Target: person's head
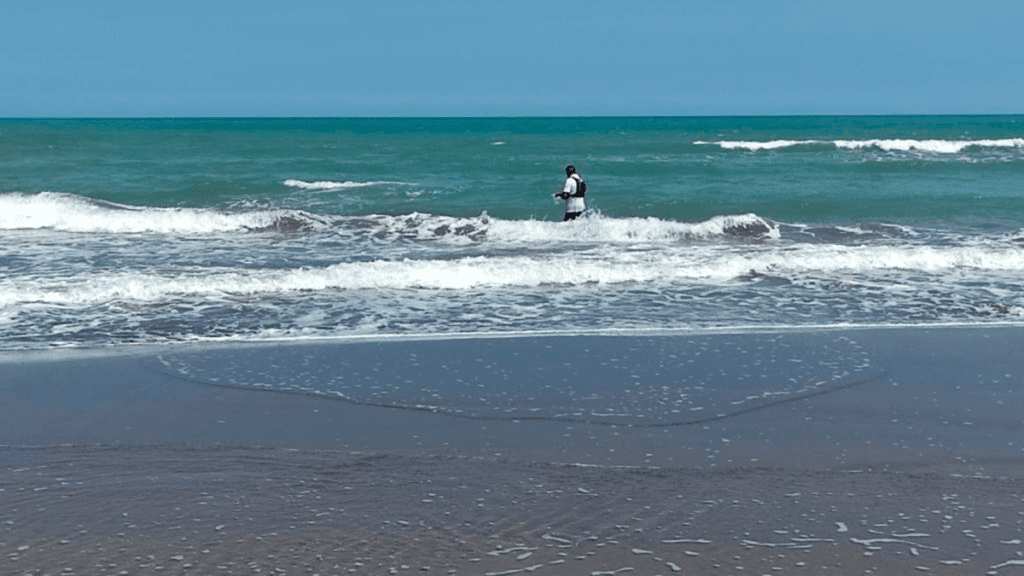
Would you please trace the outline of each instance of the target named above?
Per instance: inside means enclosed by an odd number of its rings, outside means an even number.
[[[575,166],[570,164],[565,169],[567,177],[572,175],[576,173],[576,169]]]

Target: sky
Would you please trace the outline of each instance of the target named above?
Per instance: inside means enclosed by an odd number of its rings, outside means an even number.
[[[1024,3],[1020,1],[870,0],[558,1],[255,0],[93,1],[36,0],[5,3],[0,28],[0,117],[354,116],[569,116],[1024,113]]]

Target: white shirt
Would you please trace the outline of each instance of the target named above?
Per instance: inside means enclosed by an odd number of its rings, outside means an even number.
[[[584,197],[575,197],[571,196],[565,200],[565,213],[576,212],[583,212],[586,208]],[[577,181],[582,178],[577,174],[573,174],[567,178],[563,190],[563,192],[571,195],[576,193],[577,189]]]

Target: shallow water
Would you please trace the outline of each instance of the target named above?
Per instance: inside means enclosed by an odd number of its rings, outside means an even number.
[[[1019,459],[1024,449],[1019,437],[1024,398],[1018,387],[1023,368],[1016,352],[1023,342],[1019,327],[822,330],[704,335],[540,337],[140,347],[115,353],[65,351],[12,353],[0,367],[7,415],[2,435],[10,446],[31,446],[67,442],[109,443],[216,442],[379,450],[444,449],[508,453],[516,458],[609,465],[695,466],[712,469],[752,464],[818,467],[881,465],[941,467],[965,457]]]

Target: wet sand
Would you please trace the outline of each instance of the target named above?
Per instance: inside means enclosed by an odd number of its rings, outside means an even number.
[[[436,573],[469,574],[715,574],[1016,573],[1024,571],[1024,491],[1021,442],[1024,361],[1018,353],[1024,332],[1018,328],[948,329],[791,332],[743,335],[543,338],[142,348],[106,353],[53,352],[4,356],[0,367],[0,569],[10,574],[281,574]]]

